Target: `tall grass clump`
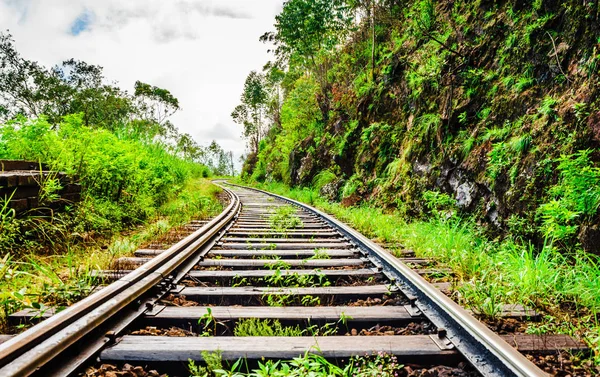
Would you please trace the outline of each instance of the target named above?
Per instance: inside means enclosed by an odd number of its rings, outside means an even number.
[[[315,176],[312,181],[313,188],[318,191],[323,187],[328,184],[332,182],[337,178],[336,174],[329,170],[323,170],[316,175]]]

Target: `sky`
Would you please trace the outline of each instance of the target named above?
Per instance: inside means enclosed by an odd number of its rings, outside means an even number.
[[[259,70],[271,58],[267,52],[268,47],[259,41],[260,34],[273,29],[274,18],[282,9],[283,0],[0,0],[0,30],[9,30],[15,40],[15,45],[24,58],[36,61],[49,67],[71,58],[104,67],[105,78],[131,93],[136,80],[167,89],[179,100],[182,110],[175,114],[171,119],[181,132],[190,134],[200,145],[207,145],[214,139],[226,150],[232,150],[237,159],[244,153],[246,144],[241,135],[241,127],[232,121],[230,113],[238,103],[246,76],[253,70]]]

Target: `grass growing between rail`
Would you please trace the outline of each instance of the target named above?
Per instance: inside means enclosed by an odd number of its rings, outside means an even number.
[[[196,179],[186,182],[180,193],[175,195],[158,208],[154,216],[135,228],[126,230],[108,237],[95,238],[89,242],[66,245],[60,252],[41,254],[33,252],[16,256],[7,253],[0,260],[0,331],[6,332],[6,316],[14,312],[26,308],[40,309],[42,311],[51,306],[60,308],[67,306],[88,295],[93,288],[97,285],[99,281],[89,276],[92,270],[108,269],[113,261],[120,257],[129,256],[144,243],[165,234],[173,228],[184,224],[193,219],[210,217],[220,212],[223,208],[216,197],[221,190],[207,179]]]
[[[397,376],[402,373],[403,365],[398,363],[396,357],[381,352],[371,355],[353,357],[345,364],[340,366],[330,362],[320,355],[307,353],[291,360],[282,360],[276,361],[270,360],[258,362],[258,367],[246,373],[249,369],[245,359],[240,359],[231,366],[222,360],[222,354],[218,352],[211,353],[202,351],[203,365],[197,365],[192,359],[188,363],[188,368],[190,372],[190,377],[303,377],[307,376],[316,377],[390,377]]]
[[[338,203],[332,203],[320,197],[317,192],[307,188],[290,188],[280,183],[267,183],[254,186],[312,205],[333,215],[369,237],[385,242],[400,243],[406,248],[411,249],[420,257],[430,257],[452,269],[455,275],[457,292],[454,298],[460,303],[476,310],[492,318],[498,315],[503,304],[517,303],[532,307],[545,313],[543,321],[526,329],[531,333],[564,333],[584,339],[593,349],[595,362],[600,363],[600,261],[596,256],[577,251],[567,254],[559,253],[550,243],[541,249],[509,239],[497,242],[485,238],[470,221],[454,217],[424,221],[406,222],[401,214],[365,204],[353,207],[344,207]]]

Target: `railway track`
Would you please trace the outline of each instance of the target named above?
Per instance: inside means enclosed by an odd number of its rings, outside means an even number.
[[[220,352],[224,360],[290,359],[308,351],[338,361],[379,351],[396,355],[399,362],[424,365],[454,365],[465,361],[483,376],[546,376],[543,372],[507,342],[517,343],[522,351],[548,347],[547,338],[542,346],[534,337],[500,336],[495,334],[404,263],[349,227],[318,211],[300,203],[251,189],[227,185],[224,189],[230,200],[229,206],[217,217],[168,249],[140,249],[135,257],[120,259],[114,270],[101,272],[103,277],[114,282],[80,302],[38,324],[0,345],[0,376],[65,376],[75,374],[92,363],[147,365],[179,375],[189,359],[202,360],[202,352]],[[292,337],[276,336],[264,337],[235,336],[240,325],[249,321],[277,321],[284,326],[300,326],[303,336]],[[428,261],[407,256],[404,261],[418,266]],[[176,327],[176,336],[167,336]]]

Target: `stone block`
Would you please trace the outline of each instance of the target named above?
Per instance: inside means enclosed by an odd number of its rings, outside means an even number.
[[[10,207],[14,209],[17,212],[21,212],[26,210],[29,209],[28,204],[28,199],[17,199],[15,200],[11,200],[10,203]]]

